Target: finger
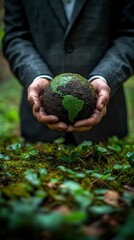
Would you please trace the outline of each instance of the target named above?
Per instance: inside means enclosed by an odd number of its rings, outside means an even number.
[[[32,92],[38,92],[39,93],[41,88],[43,87],[41,81],[33,81],[32,83],[28,88],[28,93],[30,94]]]
[[[75,132],[88,131],[92,128],[90,127],[77,127],[69,126],[67,130],[65,131],[68,132]]]
[[[67,125],[66,124],[62,122],[58,122],[58,123],[47,124],[47,125],[51,130],[62,131],[66,131],[67,127]]]
[[[91,127],[99,123],[104,115],[106,114],[106,107],[104,107],[102,111],[97,111],[99,110],[95,109],[94,112],[91,116],[92,117],[83,120],[77,121],[74,125],[75,128],[86,127],[90,129]]]
[[[96,109],[91,117],[92,118],[87,119],[89,120],[89,124],[90,126],[94,126],[97,125],[106,114],[106,106],[105,106],[102,111],[99,111]]]
[[[107,105],[109,101],[110,96],[109,92],[110,93],[108,89],[110,88],[107,86],[107,89],[104,89],[100,90],[97,101],[96,106],[96,107],[99,111],[103,111],[101,110]]]
[[[40,105],[40,100],[38,95],[36,91],[33,91],[29,93],[28,96],[27,100],[30,105],[33,106],[34,104],[34,109],[35,111],[39,111]]]
[[[36,109],[37,107],[37,112],[40,105],[40,98],[39,98],[41,94],[42,90],[42,88],[44,92],[44,87],[41,88],[41,81],[39,86],[38,82],[34,81],[36,82],[34,82],[29,86],[27,91],[28,93],[28,95],[27,100],[29,104],[33,106],[34,103],[35,107]]]
[[[36,111],[35,112],[33,108],[33,114],[36,119],[41,123],[45,124],[49,124],[54,123],[59,121],[59,120],[56,116],[52,115],[46,115],[46,113],[41,110],[37,112]]]

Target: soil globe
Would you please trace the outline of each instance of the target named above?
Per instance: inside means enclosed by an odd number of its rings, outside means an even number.
[[[71,73],[65,73],[58,75],[51,80],[48,84],[44,91],[43,98],[43,103],[45,111],[48,115],[54,115],[58,117],[60,121],[64,122],[68,124],[72,124],[77,121],[80,120],[90,117],[94,110],[96,105],[96,94],[90,82],[79,74]]]

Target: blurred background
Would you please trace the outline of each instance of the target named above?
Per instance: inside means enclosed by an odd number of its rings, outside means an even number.
[[[22,90],[20,85],[11,72],[7,62],[4,57],[2,53],[2,47],[1,45],[4,32],[3,27],[3,16],[4,12],[3,5],[3,0],[0,0],[0,135],[1,137],[12,136],[18,136],[19,134],[19,106],[20,102],[21,90]],[[124,85],[126,98],[127,102],[128,114],[129,134],[129,138],[134,137],[134,76],[132,76],[126,81]]]

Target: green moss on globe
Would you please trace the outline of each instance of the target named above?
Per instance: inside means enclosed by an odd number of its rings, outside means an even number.
[[[45,88],[43,96],[43,103],[45,111],[48,115],[54,115],[58,117],[60,121],[64,122],[68,124],[72,124],[77,121],[80,120],[90,117],[94,110],[96,105],[96,95],[94,90],[90,82],[79,74],[69,73],[66,73],[58,75],[51,81],[50,81],[46,88]]]

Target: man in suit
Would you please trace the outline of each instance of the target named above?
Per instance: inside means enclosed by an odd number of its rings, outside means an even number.
[[[12,71],[24,87],[23,90],[20,114],[21,118],[21,134],[26,140],[35,141],[52,141],[57,138],[64,137],[71,142],[78,144],[85,140],[90,140],[96,142],[107,140],[111,136],[115,135],[121,138],[127,135],[128,131],[127,126],[127,117],[125,101],[123,89],[123,82],[134,73],[134,0],[121,0],[117,1],[111,0],[40,0],[4,0],[5,14],[4,18],[5,26],[5,34],[3,42],[3,51],[10,64]],[[53,77],[63,72],[68,72],[79,73],[90,81],[98,96],[98,98],[95,111],[91,117],[77,122],[72,126],[67,126],[65,123],[59,122],[56,116],[48,116],[43,113],[40,98],[44,88]]]

